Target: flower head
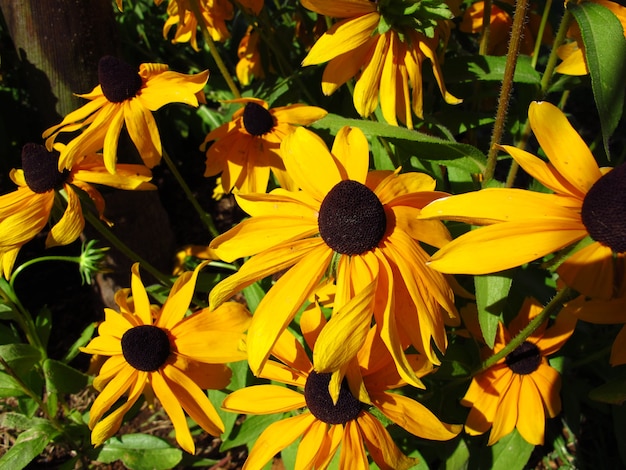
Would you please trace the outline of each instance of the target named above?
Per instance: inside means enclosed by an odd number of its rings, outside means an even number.
[[[59,170],[70,169],[83,157],[103,149],[105,166],[110,173],[115,173],[116,169],[118,139],[124,123],[131,138],[146,166],[151,168],[159,163],[162,151],[160,138],[156,122],[151,113],[166,104],[177,102],[198,106],[197,94],[201,92],[208,79],[208,70],[191,76],[170,71],[165,64],[141,64],[138,71],[128,64],[112,56],[106,56],[100,59],[98,67],[99,84],[90,93],[77,96],[90,100],[87,104],[65,116],[62,122],[46,130],[42,135],[46,140],[46,146],[50,151],[60,133],[82,130],[81,134],[70,141],[62,151],[59,160]]]
[[[261,55],[259,50],[260,34],[249,26],[245,34],[240,41],[237,52],[239,60],[236,66],[236,74],[239,81],[243,86],[249,85],[253,78],[264,78],[265,74],[261,60]]]
[[[523,343],[491,367],[475,376],[461,403],[472,408],[466,420],[465,429],[468,434],[475,435],[484,433],[491,429],[488,445],[493,444],[516,428],[527,442],[537,445],[543,444],[544,440],[545,416],[554,417],[560,412],[561,404],[559,393],[561,382],[559,373],[549,365],[547,357],[559,350],[571,335],[576,324],[576,318],[563,310],[549,329],[546,321]],[[486,348],[482,351],[484,356],[497,353],[542,310],[542,306],[534,300],[527,299],[517,315],[506,328],[499,323],[493,350]]]
[[[199,21],[202,21],[210,34],[212,40],[217,41],[224,41],[230,37],[230,33],[225,22],[233,18],[234,12],[232,3],[227,0],[196,0],[202,18],[197,18],[189,4],[189,0],[170,0],[167,8],[168,18],[165,23],[163,29],[163,36],[167,38],[172,27],[176,24],[176,30],[172,43],[184,43],[189,42],[194,50],[198,51],[197,36],[197,32]]]
[[[377,2],[366,0],[302,0],[303,6],[320,14],[342,19],[326,32],[315,44],[303,61],[303,65],[313,65],[328,62],[322,77],[322,92],[328,96],[352,77],[357,77],[353,96],[354,106],[360,115],[366,117],[373,113],[380,99],[382,114],[388,123],[397,125],[397,119],[413,128],[412,112],[421,118],[423,114],[422,65],[425,60],[431,61],[434,74],[445,101],[450,104],[457,104],[463,101],[448,93],[445,86],[436,51],[440,40],[439,20],[450,19],[452,15],[444,2],[404,2],[397,0],[384,0]],[[421,8],[430,9],[431,14],[424,14]]]
[[[297,125],[307,125],[325,116],[327,112],[321,108],[296,104],[284,107],[270,108],[264,100],[251,98],[241,98],[225,102],[245,105],[233,114],[232,120],[213,130],[207,135],[201,149],[206,148],[206,168],[204,176],[212,176],[221,174],[222,187],[225,193],[229,193],[235,188],[241,193],[266,192],[271,170],[283,188],[293,189],[293,183],[285,169],[280,150],[281,141],[296,129]]]
[[[205,308],[185,317],[194,292],[197,276],[204,264],[199,265],[193,272],[186,272],[178,278],[162,308],[151,304],[139,274],[138,263],[132,266],[131,289],[117,291],[115,299],[121,310],[105,309],[105,320],[98,328],[99,336],[93,339],[82,351],[87,353],[108,356],[93,384],[100,393],[91,407],[89,425],[92,430],[92,444],[100,445],[118,431],[125,414],[148,387],[153,391],[173,423],[177,441],[186,452],[194,453],[194,443],[186,421],[185,412],[208,433],[218,437],[223,431],[222,421],[203,390],[225,388],[230,380],[231,373],[225,363],[245,359],[245,354],[238,347],[248,326],[250,315],[242,305],[230,302],[211,312]],[[122,395],[127,395],[127,401],[103,418],[105,414]]]
[[[139,190],[156,189],[153,185],[147,182],[151,179],[151,171],[142,165],[123,164],[119,166],[119,172],[112,176],[104,167],[101,155],[94,154],[86,156],[70,170],[58,171],[59,152],[55,150],[50,152],[42,145],[30,143],[25,145],[22,150],[22,169],[13,169],[9,175],[18,188],[13,192],[0,196],[0,256],[4,277],[9,277],[20,248],[44,229],[50,218],[55,201],[55,195],[62,190],[67,200],[67,205],[61,218],[53,226],[46,237],[46,247],[66,245],[76,240],[84,228],[84,221],[79,197],[74,187],[81,189],[89,195],[102,219],[104,210],[104,200],[92,183],[96,183],[122,189]],[[63,149],[63,145],[58,144],[56,148]]]
[[[425,174],[384,171],[368,172],[369,160],[368,142],[360,129],[344,127],[337,133],[331,152],[317,135],[301,127],[284,139],[281,149],[286,168],[300,191],[289,191],[279,188],[267,194],[236,194],[237,202],[251,217],[211,242],[210,247],[215,255],[226,261],[251,256],[238,272],[218,284],[210,294],[210,305],[216,306],[253,282],[278,272],[285,271],[260,303],[255,313],[248,336],[248,358],[252,371],[259,374],[274,343],[305,301],[322,282],[337,282],[334,308],[336,312],[366,286],[374,285],[375,291],[373,305],[363,317],[354,311],[343,321],[329,323],[330,337],[341,335],[346,322],[353,328],[371,324],[373,313],[384,341],[390,351],[403,378],[414,385],[420,385],[407,361],[401,345],[412,344],[433,362],[439,363],[434,348],[444,351],[447,344],[444,322],[453,322],[456,314],[452,291],[444,276],[426,266],[427,255],[419,242],[440,247],[451,239],[442,223],[429,221],[425,224],[416,218],[423,205],[446,194],[434,191],[435,181]]]
[[[450,197],[433,202],[422,211],[421,217],[447,219],[488,226],[466,233],[441,249],[433,256],[429,265],[442,272],[451,273],[483,274],[504,270],[527,263],[577,243],[589,236],[588,243],[570,256],[559,266],[558,272],[563,282],[577,291],[593,297],[608,298],[616,294],[622,281],[626,248],[626,226],[621,215],[626,208],[622,195],[626,188],[626,166],[622,165],[612,170],[599,168],[590,150],[559,109],[546,102],[533,102],[529,109],[530,124],[539,143],[548,157],[549,163],[523,150],[509,146],[502,146],[525,171],[553,192],[548,194],[519,189],[492,188]]]
[[[355,359],[354,373],[361,378],[361,387],[369,402],[361,402],[361,394],[344,380],[339,383],[337,398],[332,399],[329,388],[334,376],[330,373],[321,372],[312,364],[303,347],[288,330],[283,332],[272,350],[273,358],[263,370],[262,377],[298,388],[287,388],[277,384],[252,386],[238,390],[226,397],[222,406],[227,411],[252,414],[270,414],[294,411],[295,415],[274,423],[266,428],[251,449],[244,469],[260,469],[277,453],[301,437],[296,460],[308,468],[326,468],[341,444],[340,468],[368,468],[366,449],[379,468],[392,470],[409,469],[416,461],[402,454],[383,425],[368,409],[375,407],[389,419],[419,437],[434,440],[447,440],[457,436],[462,426],[443,423],[422,404],[408,397],[390,392],[406,384],[391,366],[393,362],[373,327],[368,333],[366,341]],[[323,326],[324,318],[315,308],[303,313],[303,333],[309,347],[315,351],[317,334]],[[409,360],[420,377],[433,369],[423,356],[410,355]]]

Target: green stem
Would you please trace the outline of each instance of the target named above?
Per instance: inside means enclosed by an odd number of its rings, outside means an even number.
[[[497,160],[498,148],[505,126],[506,116],[513,84],[513,79],[518,57],[524,23],[525,23],[528,0],[517,0],[515,9],[511,35],[508,48],[507,57],[502,85],[500,92],[494,127],[488,154],[487,164],[483,174],[483,185],[493,178],[494,173]]]
[[[490,33],[490,27],[492,4],[492,0],[484,0],[484,8],[482,22],[482,27],[479,45],[479,55],[486,55],[488,50],[488,45]]]
[[[3,371],[13,378],[13,379],[19,386],[24,393],[36,403],[44,414],[45,418],[51,421],[51,422],[58,430],[62,430],[62,428],[56,420],[50,415],[47,407],[41,398],[30,389],[15,372],[9,364],[0,356],[0,365],[2,365]]]
[[[547,94],[554,72],[558,58],[557,51],[559,47],[564,41],[568,30],[573,19],[573,17],[569,11],[565,9],[564,14],[561,20],[552,48],[541,82],[541,98]]]
[[[566,287],[557,294],[545,307],[540,313],[529,322],[527,326],[522,329],[505,347],[482,362],[479,368],[471,374],[474,376],[488,369],[517,348],[534,332],[538,329],[540,325],[552,315],[558,313],[565,303],[573,299],[577,294],[573,289]]]
[[[196,18],[202,34],[211,55],[215,61],[218,68],[235,98],[240,98],[241,95],[232,77],[222,59],[203,19],[198,0],[190,0],[189,2],[190,8]]]
[[[141,264],[142,270],[143,268],[163,284],[170,287],[173,284],[170,278],[166,276],[153,266],[124,243],[104,224],[100,221],[98,217],[88,210],[83,210],[83,215],[88,222],[119,251],[133,261]],[[81,195],[80,194],[81,200],[85,197]]]
[[[201,206],[182,176],[174,162],[171,159],[166,151],[164,149],[162,156],[162,158],[165,162],[176,180],[184,192],[187,198],[198,214],[201,220],[207,228],[212,236],[213,237],[217,237],[219,233],[210,214],[207,213]]]
[[[0,289],[3,293],[3,297],[7,299],[14,307],[18,314],[14,318],[24,333],[27,341],[30,345],[38,349],[42,355],[42,357],[46,357],[47,353],[38,335],[34,321],[30,313],[21,303],[12,285],[7,282],[3,277],[0,277]]]
[[[69,262],[76,263],[80,264],[81,259],[80,256],[62,256],[46,256],[33,259],[27,261],[14,270],[9,281],[10,287],[14,287],[15,280],[20,273],[26,268],[35,264],[39,262],[48,261],[64,261]]]
[[[546,0],[546,2],[542,16],[538,32],[535,41],[535,45],[531,62],[532,67],[535,69],[538,58],[541,45],[545,30],[546,25],[548,20],[549,12],[551,8],[552,0]]]

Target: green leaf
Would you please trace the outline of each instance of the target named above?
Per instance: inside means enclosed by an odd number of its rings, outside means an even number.
[[[52,315],[50,309],[44,306],[35,320],[35,326],[39,337],[44,348],[47,348],[50,334],[52,326]]]
[[[356,119],[346,118],[333,114],[329,114],[322,119],[312,124],[311,127],[324,129],[328,129],[335,135],[340,128],[347,125],[361,129],[367,137],[379,137],[402,140],[412,142],[411,147],[412,155],[420,159],[448,165],[459,165],[465,168],[470,168],[476,172],[481,172],[485,165],[486,157],[481,151],[471,145],[445,140],[410,129],[391,125],[383,122],[368,121]]]
[[[277,413],[276,414],[262,415],[248,415],[239,429],[235,429],[236,433],[234,436],[229,436],[229,438],[222,443],[220,450],[223,451],[242,445],[248,445],[250,449],[253,444],[257,440],[259,436],[269,425],[282,419],[285,414]]]
[[[5,373],[0,372],[0,398],[13,397],[18,397],[26,395],[24,391],[20,386],[11,376]]]
[[[467,465],[469,458],[470,453],[467,445],[462,438],[458,438],[457,444],[453,452],[446,458],[445,465],[445,470],[459,470],[467,468]]]
[[[14,319],[17,314],[17,313],[14,308],[10,305],[6,303],[2,302],[1,304],[0,302],[0,320],[10,320]]]
[[[605,151],[609,157],[609,139],[616,128],[622,114],[625,94],[626,70],[626,42],[621,24],[615,14],[605,7],[591,2],[583,2],[577,5],[572,2],[568,2],[567,7],[576,20],[581,31],[585,52],[585,56],[591,79],[592,88],[599,115]]]
[[[0,427],[20,431],[24,431],[33,427],[50,425],[50,422],[46,419],[35,417],[30,418],[20,413],[14,412],[8,412],[0,414]]]
[[[27,430],[21,433],[13,444],[0,460],[0,469],[20,470],[27,466],[30,462],[43,452],[49,442],[60,434],[49,424],[38,425]]]
[[[620,377],[620,378],[612,380],[590,391],[589,398],[596,401],[617,405],[621,405],[626,399],[626,377]]]
[[[143,434],[130,434],[119,437],[113,437],[106,441],[99,453],[97,458],[99,462],[106,463],[111,463],[120,459],[124,465],[131,470],[170,469],[177,465],[182,459],[182,450],[173,447],[166,441],[160,438],[154,436]]]
[[[248,286],[243,289],[243,293],[246,300],[247,305],[250,312],[253,314],[263,297],[264,297],[265,293],[259,282],[256,282]]]
[[[510,288],[513,279],[505,272],[498,274],[475,276],[476,301],[478,310],[478,320],[486,345],[493,349],[498,325]]]
[[[86,375],[71,367],[59,361],[51,359],[46,359],[43,364],[44,375],[46,383],[46,389],[52,393],[78,393],[87,385],[88,379]]]
[[[515,428],[511,433],[501,439],[489,449],[491,450],[491,464],[489,467],[485,466],[480,468],[489,468],[492,470],[520,470],[524,469],[532,453],[534,446],[523,439]]]
[[[443,68],[443,73],[446,78],[446,83],[457,83],[481,81],[495,81],[500,82],[503,80],[506,61],[506,56],[464,56],[455,58],[446,62]],[[524,83],[539,86],[541,81],[541,75],[532,66],[530,57],[520,56],[516,66],[513,81],[517,83]]]
[[[6,361],[9,365],[17,373],[29,371],[41,358],[40,352],[35,348],[27,344],[16,343],[18,344],[9,344],[0,346],[0,357]]]
[[[96,327],[96,323],[91,323],[85,328],[78,339],[72,344],[63,358],[62,362],[67,363],[71,361],[81,352],[79,348],[86,346],[92,337]]]

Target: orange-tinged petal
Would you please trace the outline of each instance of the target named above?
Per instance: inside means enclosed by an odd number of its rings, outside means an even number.
[[[537,369],[531,374],[530,379],[533,380],[542,400],[549,417],[553,418],[559,414],[561,410],[561,401],[560,397],[561,381],[560,374],[553,368],[548,365],[547,362],[542,362]],[[526,404],[524,407],[527,410]]]
[[[191,454],[195,454],[195,445],[188,426],[185,414],[177,397],[170,388],[167,382],[158,371],[149,374],[150,383],[154,392],[170,419],[174,427],[176,440],[183,450]]]
[[[251,449],[243,468],[247,470],[257,469],[261,469],[279,452],[291,444],[307,430],[313,423],[317,419],[310,413],[304,413],[273,423],[265,429]]]
[[[346,19],[335,24],[325,33],[316,42],[302,62],[303,66],[318,64],[326,62],[336,57],[341,54],[351,51],[368,41],[375,29],[381,16],[376,12],[372,12],[361,16]]]
[[[221,407],[227,411],[248,414],[269,414],[286,412],[306,407],[306,402],[303,394],[283,386],[273,385],[252,385],[238,390],[228,395],[224,400]]]
[[[529,108],[529,120],[534,133],[540,145],[552,163],[566,180],[579,190],[582,194],[586,194],[591,187],[601,176],[599,168],[593,155],[581,137],[574,129],[563,113],[555,106],[547,102],[532,102]]]
[[[46,240],[46,247],[50,247],[69,244],[76,240],[82,232],[85,224],[79,197],[69,185],[65,185],[66,192],[68,200],[66,209],[62,217],[52,228],[48,234]]]
[[[626,326],[620,330],[615,339],[612,347],[610,359],[610,364],[613,366],[621,365],[626,363]]]
[[[118,374],[112,378],[94,401],[90,409],[89,422],[89,426],[92,430],[99,419],[111,408],[111,406],[135,384],[142,375],[145,381],[145,373],[141,373],[130,366],[131,365],[127,365],[121,369]]]
[[[109,357],[100,368],[98,375],[93,382],[93,386],[97,391],[102,391],[104,387],[112,378],[117,376],[125,367],[129,367],[123,355],[120,354]]]
[[[557,271],[562,281],[567,285],[582,294],[598,299],[608,300],[614,296],[616,287],[615,284],[615,262],[611,248],[595,242],[571,254],[559,267]]]
[[[175,367],[166,365],[162,370],[163,377],[183,408],[196,423],[201,426],[203,430],[214,436],[220,436],[224,431],[224,425],[219,415],[205,393],[201,390],[199,386],[184,373]]]
[[[369,144],[363,132],[358,128],[348,126],[344,126],[338,131],[333,143],[331,152],[339,161],[347,172],[343,179],[350,179],[365,184],[369,166]]]
[[[183,103],[197,108],[198,102],[196,94],[202,90],[208,79],[209,71],[206,70],[199,73],[191,75],[184,74],[172,71],[167,71],[153,75],[147,79],[145,86],[140,91],[137,100],[149,110],[154,111],[167,104],[172,103]]]
[[[354,50],[346,52],[332,59],[325,67],[322,77],[322,91],[324,95],[328,96],[335,92],[339,87],[358,74],[362,66],[366,61],[376,43],[376,38],[370,38],[369,40]]]
[[[499,389],[500,395],[500,405],[496,413],[489,439],[488,445],[492,445],[505,436],[512,432],[515,427],[518,420],[518,405],[520,402],[521,377],[517,374],[512,373],[510,382],[506,388]]]
[[[315,468],[326,469],[334,457],[343,439],[343,426],[339,425],[331,425],[328,430],[326,439],[322,442],[316,463]]]
[[[540,340],[536,343],[544,356],[550,356],[562,347],[572,334],[577,322],[577,318],[569,309],[565,308],[557,315],[557,317],[554,324],[544,332]]]
[[[362,438],[360,432],[357,420],[351,420],[344,424],[344,432],[340,456],[340,468],[344,469],[359,470],[365,470],[369,469],[369,465]],[[359,417],[366,413],[362,411]]]
[[[420,403],[408,397],[387,392],[380,392],[382,393],[371,394],[372,402],[381,412],[395,423],[415,435],[426,439],[437,440],[447,440],[451,439],[460,433],[462,429],[462,425],[458,424],[448,424],[441,421],[428,409]]]
[[[391,436],[384,426],[374,417],[370,413],[364,412],[358,418],[359,428],[368,450],[372,458],[381,470],[406,470],[412,467],[417,463],[417,459],[415,459],[405,456],[396,445]]]
[[[346,364],[355,357],[362,346],[369,331],[373,312],[373,304],[376,285],[375,280],[339,309],[325,326],[317,339],[313,353],[313,362],[318,372],[334,372]]]
[[[315,421],[305,432],[299,444],[294,468],[315,468],[314,465],[318,457],[324,448],[323,444],[326,439],[329,425],[321,421]]]
[[[432,268],[444,273],[454,274],[486,274],[500,271],[521,265],[557,251],[576,242],[586,236],[586,231],[580,222],[572,219],[549,218],[521,220],[483,227],[463,235],[442,248],[432,258],[428,265]]]
[[[276,282],[264,297],[255,312],[247,335],[248,358],[249,366],[253,373],[258,374],[269,355],[272,347],[283,330],[287,327],[300,307],[319,283],[322,277],[326,272],[332,256],[332,251],[323,244],[312,250]]]
[[[281,145],[281,151],[286,169],[293,179],[297,186],[301,188],[317,200],[321,202],[332,188],[342,180],[341,174],[336,161],[330,153],[323,140],[311,131],[299,126],[293,133],[285,137]]]
[[[115,173],[117,158],[117,151],[119,138],[124,121],[124,112],[123,110],[126,103],[121,103],[117,112],[113,114],[111,120],[106,125],[102,147],[105,165],[107,169],[110,173]],[[95,121],[88,130],[96,125]],[[69,160],[72,162],[72,167],[76,160]],[[68,150],[70,146],[73,142],[68,145]],[[83,131],[84,135],[87,131]]]
[[[230,276],[219,283],[213,288],[209,296],[209,301],[212,308],[216,308],[239,291],[257,281],[275,273],[289,268],[311,253],[322,247],[330,252],[330,250],[320,238],[312,238],[288,243],[265,251],[249,259],[238,272]]]
[[[457,98],[447,91],[443,78],[443,74],[439,62],[438,58],[434,50],[434,48],[431,44],[433,40],[418,40],[419,49],[431,62],[434,75],[442,95],[447,104],[453,105],[462,103],[462,99]],[[413,34],[416,36],[419,34]]]
[[[541,392],[537,388],[534,381],[528,376],[523,376],[521,380],[520,396],[520,400],[518,404],[518,415],[516,427],[522,437],[528,442],[535,445],[540,445],[544,443],[545,420],[545,415]]]

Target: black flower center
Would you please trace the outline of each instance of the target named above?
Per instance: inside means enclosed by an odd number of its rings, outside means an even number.
[[[619,253],[626,252],[626,164],[622,164],[600,178],[590,189],[584,199],[581,212],[582,220],[591,238]]]
[[[328,246],[338,253],[349,255],[355,255],[363,253],[376,247],[383,237],[386,230],[386,217],[383,205],[373,191],[366,186],[356,181],[346,180],[340,182],[331,189],[322,202],[319,213],[318,224],[321,236]]]
[[[103,56],[98,63],[98,78],[104,95],[110,102],[119,103],[136,96],[142,85],[142,79],[137,70],[125,62],[113,56]]]
[[[338,399],[336,404],[334,404],[328,390],[331,377],[331,373],[319,373],[312,371],[308,377],[305,385],[304,392],[305,400],[310,411],[316,418],[328,424],[343,424],[355,419],[358,415],[362,408],[362,403],[352,395],[346,380],[342,382]]]
[[[50,152],[42,145],[32,143],[28,143],[23,146],[21,158],[24,177],[29,188],[36,193],[44,193],[50,190],[60,187],[66,180],[69,174],[67,170],[60,172],[58,170],[59,153],[55,151]]]
[[[152,325],[141,325],[128,330],[122,335],[121,343],[123,355],[126,361],[133,367],[138,370],[150,372],[158,370],[165,363],[169,356],[171,351],[170,343],[167,333],[160,328]]]
[[[261,136],[271,131],[275,124],[274,119],[270,112],[262,106],[254,102],[248,102],[245,106],[243,114],[243,123],[244,127],[249,134],[256,136]]]
[[[538,347],[532,342],[525,341],[513,351],[507,355],[505,361],[508,367],[515,373],[522,375],[526,375],[536,371],[541,362],[542,356]]]

